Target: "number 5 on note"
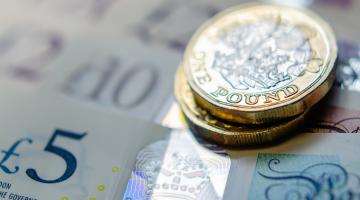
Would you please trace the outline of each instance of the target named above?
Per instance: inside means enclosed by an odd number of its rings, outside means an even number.
[[[55,130],[55,131],[49,141],[44,150],[46,152],[48,152],[60,157],[64,160],[66,164],[66,168],[62,176],[58,178],[51,180],[46,180],[41,178],[38,174],[37,170],[30,168],[26,170],[27,176],[34,180],[38,182],[49,184],[59,183],[64,181],[68,179],[73,175],[76,170],[77,166],[77,160],[75,156],[70,152],[60,147],[54,145],[55,140],[59,137],[63,137],[68,138],[74,140],[81,140],[88,134],[84,133],[80,134],[62,130]],[[21,166],[15,166],[11,168],[6,165],[6,161],[12,156],[19,157],[21,155],[15,152],[19,145],[26,142],[29,144],[33,144],[33,140],[29,138],[20,139],[13,144],[8,151],[1,151],[5,154],[0,163],[0,169],[8,174],[14,174],[18,172]]]

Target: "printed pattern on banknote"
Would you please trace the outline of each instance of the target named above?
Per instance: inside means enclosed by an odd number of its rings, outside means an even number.
[[[274,154],[260,153],[257,158],[256,167],[253,174],[253,179],[251,184],[251,188],[249,192],[248,199],[270,200],[275,199],[323,199],[357,199],[360,194],[360,174],[348,170],[347,167],[342,165],[340,160],[337,156],[325,155],[305,155],[283,154]]]

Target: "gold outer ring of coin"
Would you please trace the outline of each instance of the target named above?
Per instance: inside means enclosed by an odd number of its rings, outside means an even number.
[[[267,4],[251,3],[225,10],[206,23],[195,33],[186,49],[183,63],[188,81],[193,92],[197,103],[213,115],[219,118],[229,121],[247,124],[262,124],[271,123],[276,121],[293,117],[298,115],[309,109],[324,97],[330,89],[334,81],[335,69],[334,65],[337,57],[337,47],[334,34],[329,25],[319,17],[310,11],[306,10],[299,10],[283,6]],[[215,79],[221,76],[215,74],[216,78],[210,77],[215,73],[206,71],[201,71],[206,68],[206,64],[210,64],[208,57],[213,57],[202,53],[207,51],[211,52],[211,47],[201,44],[210,44],[214,41],[215,33],[221,31],[220,27],[224,27],[223,23],[230,23],[231,19],[226,17],[233,14],[236,15],[247,9],[275,9],[284,10],[288,13],[296,13],[294,20],[298,19],[300,20],[299,16],[305,16],[303,24],[309,23],[313,29],[312,34],[316,33],[314,37],[309,34],[309,38],[314,38],[316,39],[308,39],[311,52],[318,52],[318,58],[323,58],[322,62],[318,65],[320,72],[316,79],[310,77],[310,71],[314,69],[315,57],[312,57],[304,70],[307,70],[303,76],[295,79],[287,85],[274,89],[263,92],[247,93],[242,93],[228,86],[226,88],[228,96],[221,97],[219,92],[217,97],[210,95],[218,90],[222,85],[215,86],[219,83],[211,84],[211,90],[203,90],[193,75],[192,68],[199,70],[199,74],[203,72],[203,77],[199,76],[207,85],[206,78]],[[254,95],[259,95],[258,103],[262,97],[262,103],[254,105],[249,105],[244,102],[247,94],[250,98]],[[242,95],[241,103],[229,103],[226,99],[235,93]],[[300,91],[288,98],[285,90],[289,86],[293,87],[294,84]],[[270,94],[274,95],[274,93],[280,96],[282,100],[277,100],[268,98]],[[207,35],[207,43],[200,43],[205,41],[204,35]],[[273,102],[266,103],[266,98]]]
[[[208,112],[197,105],[195,101],[189,85],[188,84],[182,67],[180,66],[176,74],[175,83],[175,95],[178,103],[184,115],[189,126],[194,132],[196,134],[206,139],[221,145],[234,146],[246,146],[264,144],[275,141],[294,132],[303,125],[306,112],[294,118],[287,121],[275,123],[271,125],[258,127],[249,125],[243,125],[232,123],[223,122],[208,114]]]

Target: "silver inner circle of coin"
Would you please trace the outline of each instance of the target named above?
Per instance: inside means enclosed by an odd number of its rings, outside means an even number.
[[[245,24],[233,26],[223,33],[219,34],[219,41],[215,47],[213,63],[210,67],[231,87],[236,90],[245,90],[249,92],[261,92],[265,90],[279,88],[292,82],[295,78],[303,75],[311,58],[311,47],[307,36],[296,26],[285,24],[280,24],[273,21],[262,21],[252,24]]]

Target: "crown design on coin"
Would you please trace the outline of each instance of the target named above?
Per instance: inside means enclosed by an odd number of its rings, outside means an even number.
[[[145,168],[144,172],[146,177],[147,183],[147,188],[146,195],[149,197],[158,198],[175,197],[183,199],[197,199],[197,197],[206,187],[210,182],[208,174],[209,172],[207,166],[204,165],[200,159],[195,156],[189,155],[187,154],[173,153],[169,159],[164,161],[164,163],[157,161],[150,162]]]
[[[308,65],[312,58],[313,53],[311,47],[308,36],[299,27],[275,21],[267,20],[263,20],[256,23],[244,24],[233,24],[227,31],[223,32],[219,35],[219,43],[217,48],[212,66],[224,79],[232,88],[241,90],[254,89],[260,90],[269,89],[280,84],[284,84],[288,83],[295,77],[302,76],[305,72]]]

